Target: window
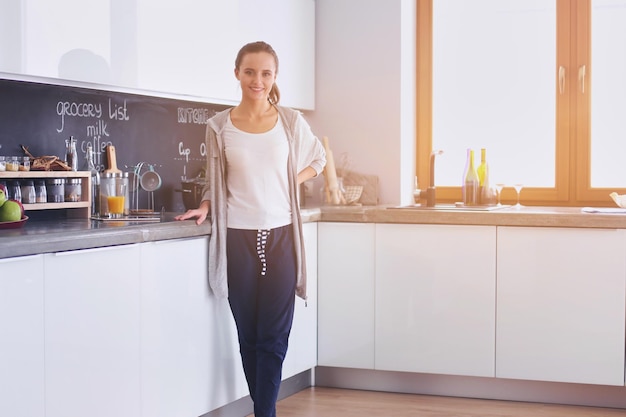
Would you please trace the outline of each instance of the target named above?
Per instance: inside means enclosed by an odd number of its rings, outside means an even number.
[[[458,201],[461,197],[461,185],[467,147],[480,156],[479,148],[486,148],[491,182],[523,183],[522,203],[537,205],[566,205],[611,204],[608,192],[626,188],[626,163],[621,163],[622,155],[626,156],[626,90],[626,56],[619,52],[626,48],[626,0],[418,0],[417,91],[417,172],[422,189],[429,179],[429,156],[432,149],[442,149],[444,153],[436,158],[435,173],[438,198],[443,201]],[[510,187],[503,192],[504,200],[513,201],[515,193]]]

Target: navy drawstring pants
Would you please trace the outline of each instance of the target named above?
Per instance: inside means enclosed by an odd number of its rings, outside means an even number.
[[[287,351],[289,334],[292,326],[295,301],[296,275],[296,265],[292,227],[289,225],[269,230],[255,230],[227,229],[227,258],[229,297],[229,303],[236,324],[243,367],[251,397],[254,403],[254,417],[276,417],[276,403],[282,375],[282,365]]]

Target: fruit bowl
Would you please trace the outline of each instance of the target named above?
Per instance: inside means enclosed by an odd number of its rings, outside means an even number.
[[[14,221],[0,222],[0,229],[13,229],[22,227],[29,218],[28,216],[24,215],[23,214],[21,219],[17,221]]]

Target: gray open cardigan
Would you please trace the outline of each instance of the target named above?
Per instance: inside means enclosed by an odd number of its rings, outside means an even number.
[[[226,250],[227,218],[227,198],[225,156],[223,136],[223,130],[229,116],[230,108],[213,116],[208,122],[206,133],[207,157],[207,173],[208,181],[203,191],[202,200],[210,200],[211,236],[209,241],[208,258],[208,270],[210,287],[217,297],[228,297]],[[286,107],[276,106],[286,131],[289,142],[288,176],[297,268],[297,278],[296,295],[306,300],[306,267],[302,226],[298,200],[297,173],[309,165],[320,175],[326,163],[324,147],[314,134],[300,112]]]

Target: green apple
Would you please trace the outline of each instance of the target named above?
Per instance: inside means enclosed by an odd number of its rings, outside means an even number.
[[[5,201],[7,201],[7,197],[6,188],[4,184],[0,184],[0,206],[4,204]]]
[[[22,216],[22,208],[21,204],[17,201],[13,200],[6,200],[0,207],[0,222],[12,222],[21,220]]]

